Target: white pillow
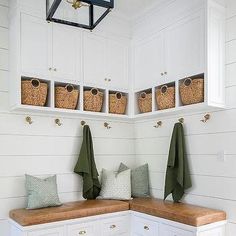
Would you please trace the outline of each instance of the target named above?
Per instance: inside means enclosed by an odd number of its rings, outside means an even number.
[[[119,173],[114,172],[103,169],[102,172],[101,184],[102,186],[100,193],[100,196],[96,198],[99,199],[103,199],[122,200],[128,200],[132,199],[131,196],[131,171],[130,169]]]

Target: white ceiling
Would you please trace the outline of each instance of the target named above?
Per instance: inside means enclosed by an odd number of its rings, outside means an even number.
[[[140,14],[150,7],[154,4],[157,4],[164,1],[162,0],[114,0],[115,4],[115,10],[121,14],[129,18],[132,18]]]

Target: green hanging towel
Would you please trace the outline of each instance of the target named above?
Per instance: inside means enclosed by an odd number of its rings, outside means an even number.
[[[100,192],[101,186],[99,182],[98,176],[99,176],[96,166],[94,158],[94,154],[93,147],[92,137],[89,126],[85,125],[83,129],[83,140],[82,145],[77,163],[73,171],[83,177],[83,196],[84,198],[89,200],[96,199]]]
[[[184,136],[184,132],[183,127],[181,123],[176,123],[173,132],[170,147],[166,174],[165,185],[165,190],[164,199],[166,199],[168,195],[172,193],[172,195],[174,202],[179,202],[183,196],[186,189],[192,187],[191,180],[188,163],[186,155]]]

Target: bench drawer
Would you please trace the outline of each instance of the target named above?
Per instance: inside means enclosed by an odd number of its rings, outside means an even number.
[[[67,235],[70,236],[94,236],[98,235],[97,228],[97,223],[94,221],[86,223],[82,223],[71,225],[70,224],[67,228]]]
[[[129,229],[130,221],[129,216],[119,216],[121,217],[116,217],[109,219],[104,219],[102,222],[101,227],[102,235],[105,236],[122,235],[128,233],[129,233]]]
[[[64,229],[63,227],[59,227],[57,228],[46,229],[40,230],[36,230],[28,233],[28,236],[64,236]]]
[[[133,220],[133,230],[135,234],[133,235],[146,236],[157,236],[158,234],[158,223],[150,220],[145,219],[141,217],[134,217]]]
[[[173,227],[168,225],[161,225],[160,228],[160,235],[163,236],[194,236],[194,234],[192,232],[183,230],[178,228]]]

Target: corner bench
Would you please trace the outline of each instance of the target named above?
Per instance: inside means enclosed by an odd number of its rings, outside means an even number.
[[[116,235],[131,236],[224,236],[225,232],[226,216],[225,212],[181,203],[176,204],[171,202],[154,199],[135,199],[128,202],[123,201],[103,200],[96,200],[67,203],[59,207],[34,210],[19,209],[10,211],[11,236],[78,236],[82,235],[89,236],[111,236]]]

